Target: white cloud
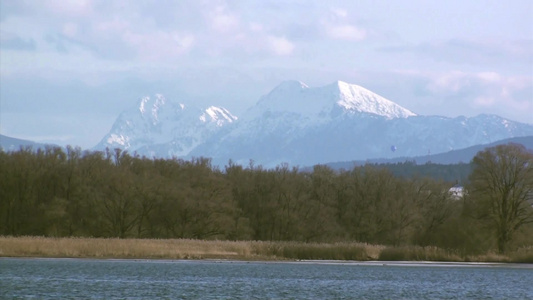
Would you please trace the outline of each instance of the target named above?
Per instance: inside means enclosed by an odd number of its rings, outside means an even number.
[[[350,21],[349,14],[346,9],[338,8],[331,8],[329,12],[326,16],[321,19],[320,24],[324,29],[327,37],[334,39],[340,40],[344,40],[359,41],[364,40],[367,36],[367,31],[364,29],[354,25]]]
[[[474,104],[479,106],[483,106],[488,107],[492,106],[496,103],[496,99],[494,97],[480,96],[481,97],[476,97],[474,100]]]
[[[251,22],[249,25],[249,27],[250,31],[255,32],[262,32],[264,28],[262,24],[254,22]]]
[[[126,43],[134,47],[138,52],[141,59],[156,60],[162,61],[167,60],[185,53],[189,51],[193,47],[195,39],[193,35],[185,33],[172,32],[156,31],[158,32],[141,33],[126,32],[123,37]]]
[[[334,15],[340,18],[345,18],[349,15],[348,14],[347,10],[339,8],[332,8],[331,11]]]
[[[406,43],[400,46],[390,46],[381,48],[380,51],[389,54],[405,54],[409,55],[397,59],[413,59],[419,61],[423,59],[431,59],[436,62],[466,66],[470,65],[479,66],[479,68],[494,67],[518,68],[531,72],[532,57],[533,51],[533,39],[523,40],[516,40],[481,38],[474,37],[472,38],[454,38],[447,40],[435,40],[425,41],[416,45]]]
[[[239,26],[239,20],[237,16],[229,11],[225,6],[217,6],[214,10],[209,13],[207,18],[210,23],[212,28],[216,31],[224,33],[230,32],[236,30]]]
[[[268,42],[271,50],[276,54],[282,56],[286,55],[290,55],[293,51],[295,47],[293,43],[292,43],[284,37],[269,36],[267,39]]]
[[[111,19],[106,19],[92,23],[90,29],[100,36],[107,37],[111,37],[115,35],[123,33],[131,27],[131,23],[122,18],[118,17],[114,17]]]
[[[489,113],[509,115],[522,114],[528,114],[533,115],[533,77],[529,76],[505,76],[496,72],[466,72],[454,71],[441,74],[430,74],[430,81],[426,89],[431,92],[434,99],[446,99],[447,104],[455,103],[461,107],[469,107],[472,111],[480,113],[484,112]]]
[[[327,26],[327,32],[328,36],[334,39],[350,40],[357,41],[363,40],[366,38],[367,34],[366,30],[357,27],[352,25],[340,25],[338,26]]]
[[[493,82],[495,83],[501,81],[502,78],[498,73],[494,72],[481,72],[476,74],[478,78],[486,82]]]
[[[431,81],[427,87],[430,91],[437,93],[456,93],[460,91],[464,87],[469,85],[469,76],[465,72],[459,71],[453,71],[442,74],[433,75]]]
[[[415,112],[419,114],[441,115],[452,117],[463,115],[468,117],[480,114],[493,114],[521,122],[532,123],[533,109],[533,75],[507,75],[497,71],[468,72],[464,71],[446,71],[442,72],[430,71],[410,70],[398,70],[392,73],[385,72],[374,75],[366,79],[371,85],[376,84],[384,90],[384,95]]]
[[[93,5],[95,1],[89,0],[46,0],[41,3],[47,8],[47,9],[54,13],[70,16],[76,15],[77,16],[83,15],[87,15],[93,12]],[[32,1],[28,1],[27,5],[38,5],[38,2]]]
[[[62,32],[64,35],[70,38],[75,38],[78,32],[78,26],[76,23],[70,22],[66,22],[63,27]]]
[[[58,141],[62,135],[76,135],[81,140],[94,134],[93,144],[108,130],[123,105],[152,90],[165,94],[170,89],[204,97],[211,106],[213,101],[224,101],[228,108],[243,111],[282,80],[297,79],[317,87],[340,79],[363,85],[418,113],[451,116],[493,113],[524,122],[533,122],[533,76],[531,72],[533,44],[530,12],[531,2],[493,2],[482,10],[477,9],[478,4],[458,1],[446,2],[312,1],[281,1],[173,0],[169,1],[85,0],[0,0],[0,22],[2,95],[14,90],[10,97],[2,96],[1,128],[22,129],[17,134],[29,136],[54,135]],[[97,114],[90,127],[78,110],[109,115],[108,123],[103,125]],[[7,119],[8,107],[18,103],[18,107],[48,119],[38,119],[25,113]],[[37,79],[54,83],[53,88],[43,88],[31,83]],[[98,89],[99,95],[87,97],[87,105],[82,107],[80,97]],[[83,120],[76,130],[65,132],[61,128],[71,128],[73,120]],[[55,108],[54,117],[37,107]],[[26,90],[38,96],[20,97],[20,90]],[[56,122],[57,128],[44,128],[36,123],[49,124]],[[79,109],[65,112],[66,102]],[[57,124],[66,115],[72,115],[74,119]],[[409,69],[413,71],[395,73],[394,69]],[[93,100],[105,104],[95,106]]]

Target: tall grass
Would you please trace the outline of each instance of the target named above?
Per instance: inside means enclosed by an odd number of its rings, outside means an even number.
[[[34,237],[0,237],[0,256],[21,257],[49,257],[90,258],[145,258],[168,259],[192,259],[215,258],[230,258],[239,259],[250,256],[251,250],[249,245],[245,242],[209,241],[178,239],[123,239],[83,238],[56,238]]]
[[[261,256],[265,256],[276,259],[316,260],[370,260],[377,259],[381,246],[370,245],[362,243],[336,243],[332,244],[320,243],[283,242],[256,242],[252,244],[253,253]]]
[[[399,247],[385,247],[379,254],[378,259],[382,261],[431,261],[454,262],[499,262],[506,263],[510,262],[517,263],[533,263],[533,246],[524,247],[506,254],[498,254],[493,252],[489,252],[484,254],[472,255],[460,255],[458,251],[451,250],[447,250],[431,246],[427,247],[413,246],[401,246]]]
[[[359,243],[315,244],[292,242],[231,241],[218,241],[179,239],[114,239],[92,238],[56,238],[34,237],[0,237],[0,256],[15,257],[58,257],[81,258],[143,258],[166,259],[226,259],[259,260],[311,259],[332,260],[361,260],[376,259],[378,251],[375,246]]]
[[[465,260],[456,253],[452,251],[430,246],[431,247],[409,246],[401,246],[399,247],[388,247],[382,250],[379,255],[379,260],[386,261],[444,261],[448,262],[453,261],[461,261]]]
[[[533,265],[533,246],[528,246],[520,248],[519,249],[509,254],[510,259],[512,262],[521,263],[532,263]]]
[[[152,259],[221,259],[244,260],[349,260],[366,261],[371,260],[394,261],[433,261],[510,262],[533,263],[533,246],[524,247],[504,255],[490,253],[473,256],[464,256],[455,251],[432,247],[407,246],[389,247],[352,242],[327,244],[323,243],[245,241],[220,241],[181,239],[140,239],[66,238],[30,237],[18,237],[0,236],[0,257],[54,257],[77,258],[117,258]]]

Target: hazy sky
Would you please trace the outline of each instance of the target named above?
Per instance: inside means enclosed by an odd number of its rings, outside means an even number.
[[[296,79],[312,86],[322,86],[338,80],[361,85],[419,114],[450,116],[472,116],[482,113],[496,114],[517,121],[533,123],[533,0],[490,1],[437,0],[401,1],[209,1],[194,0],[168,1],[0,0],[0,134],[33,140],[92,147],[105,135],[120,112],[135,105],[142,96],[161,93],[170,100],[187,104],[223,106],[238,116],[283,80]]]

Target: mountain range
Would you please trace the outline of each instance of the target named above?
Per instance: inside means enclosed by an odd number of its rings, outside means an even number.
[[[39,143],[28,140],[15,138],[3,135],[0,134],[0,151],[11,152],[20,150],[21,148],[42,149],[46,148],[47,146],[52,147],[57,147],[57,145]]]
[[[533,152],[533,136],[526,136],[524,137],[517,137],[501,140],[487,144],[476,145],[462,149],[454,150],[442,153],[411,157],[399,157],[388,159],[373,159],[354,161],[346,161],[332,162],[324,164],[335,170],[350,170],[355,166],[359,166],[367,164],[392,164],[403,163],[407,161],[412,162],[418,165],[429,163],[444,165],[463,163],[469,163],[479,151],[482,151],[487,148],[510,143],[522,145]],[[304,170],[312,170],[312,165],[301,169]]]
[[[143,98],[137,106],[121,114],[110,131],[94,149],[98,150],[117,147],[149,157],[211,157],[214,165],[225,165],[231,160],[235,163],[247,165],[252,160],[255,164],[271,167],[281,163],[304,166],[331,162],[421,156],[446,152],[515,137],[533,135],[533,125],[516,122],[494,115],[480,115],[473,117],[449,117],[419,115],[360,86],[340,81],[321,87],[309,87],[300,81],[287,81],[280,84],[251,107],[238,119],[224,108],[212,106],[206,109],[188,107],[168,101],[161,95]]]
[[[196,107],[169,100],[159,94],[143,98],[120,114],[110,130],[92,150],[99,150],[119,148],[150,158],[177,158],[210,157],[214,165],[223,166],[231,160],[236,164],[247,165],[252,161],[256,166],[273,167],[281,163],[288,163],[294,166],[307,166],[337,162],[403,160],[414,157],[422,158],[479,145],[485,145],[501,140],[518,137],[533,136],[533,125],[513,121],[494,115],[480,115],[472,117],[448,117],[419,115],[360,86],[339,81],[320,87],[310,87],[300,81],[285,81],[261,98],[238,118],[224,108],[215,106]],[[446,161],[451,163],[463,160],[450,158]]]
[[[163,95],[157,94],[153,97],[143,97],[137,106],[121,113],[113,125],[110,131],[94,149],[98,150],[119,148],[133,152],[149,157],[162,157],[166,158],[186,156],[193,149],[205,141],[226,125],[238,120],[229,111],[223,108],[213,106],[203,109],[196,107],[190,107],[180,103],[169,102]]]

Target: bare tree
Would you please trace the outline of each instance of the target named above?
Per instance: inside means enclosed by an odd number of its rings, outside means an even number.
[[[532,206],[533,198],[533,153],[520,144],[508,144],[492,147],[478,153],[473,160],[473,171],[470,177],[469,197],[476,205],[478,213],[489,221],[495,233],[499,252],[504,253],[515,232],[525,224],[533,222],[533,210]]]

